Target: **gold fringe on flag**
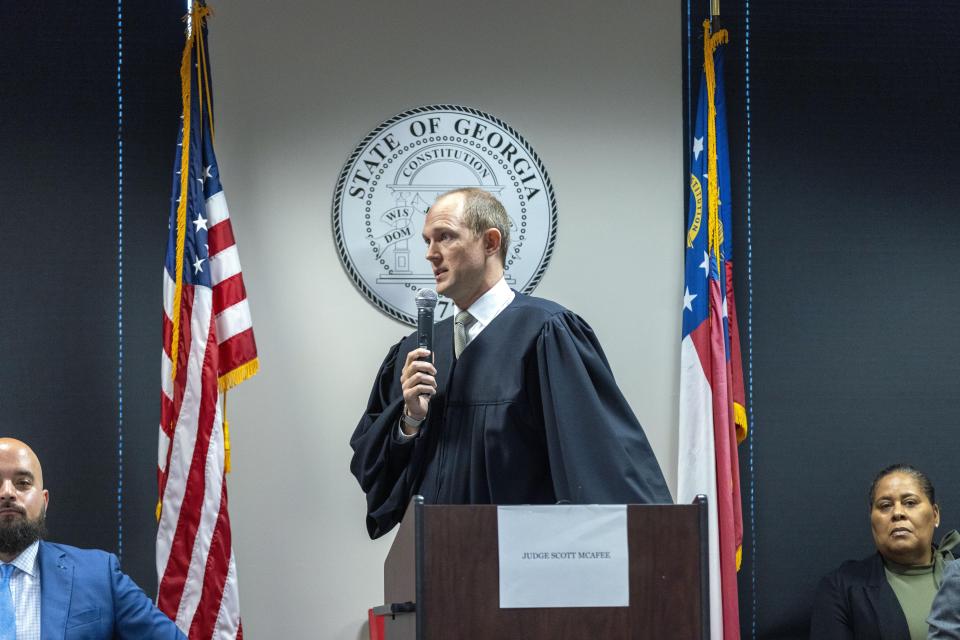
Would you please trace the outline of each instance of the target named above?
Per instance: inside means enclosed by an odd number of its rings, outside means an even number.
[[[237,385],[256,374],[259,370],[259,358],[254,359],[219,377],[218,383],[222,396],[222,416],[224,439],[225,468],[225,473],[230,473],[232,469],[231,456],[231,449],[229,433],[229,424],[227,418],[227,391],[231,388]]]
[[[735,402],[733,403],[734,411],[734,419],[736,431],[737,444],[741,443],[746,439],[748,432],[748,421],[746,409],[742,404]]]
[[[218,382],[220,390],[225,393],[227,390],[238,385],[256,374],[259,370],[259,359],[256,358],[235,369],[220,376]]]
[[[224,473],[231,473],[231,448],[229,434],[229,425],[226,412],[226,405],[227,393],[224,389],[221,396],[222,405],[222,422],[224,438]]]

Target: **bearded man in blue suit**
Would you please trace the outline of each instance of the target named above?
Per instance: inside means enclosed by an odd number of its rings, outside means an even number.
[[[48,491],[44,489],[41,465],[35,453],[23,442],[10,438],[0,438],[0,640],[94,640],[115,638],[144,640],[153,639],[172,640],[185,638],[172,621],[159,611],[139,587],[121,571],[116,556],[100,550],[87,550],[43,541],[46,510],[49,499]]]

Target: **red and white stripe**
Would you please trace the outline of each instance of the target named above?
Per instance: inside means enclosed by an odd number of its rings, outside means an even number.
[[[710,635],[713,640],[730,640],[740,637],[737,603],[737,557],[739,508],[738,460],[730,380],[732,367],[726,357],[723,327],[728,321],[726,314],[726,302],[722,297],[719,283],[712,277],[709,282],[709,317],[682,340],[679,422],[678,504],[690,503],[698,493],[708,497],[708,539],[709,561]]]
[[[681,346],[680,369],[679,437],[678,446],[679,453],[677,499],[677,504],[690,504],[698,494],[706,495],[708,506],[708,530],[710,639],[723,639],[723,605],[720,567],[715,444],[714,439],[713,396],[708,373],[709,367],[704,364],[709,361],[710,348],[709,321],[703,323],[682,340]]]
[[[223,376],[255,358],[257,354],[253,335],[252,322],[228,208],[222,190],[205,201],[208,223],[209,266],[213,285],[213,303],[216,316],[216,334],[219,347],[219,375]]]
[[[161,506],[156,548],[157,571],[160,580],[157,604],[192,639],[242,639],[235,558],[233,554],[227,500],[223,422],[221,413],[219,377],[256,358],[250,315],[226,205],[221,191],[207,200],[209,263],[213,277],[213,289],[184,283],[182,289],[179,348],[176,379],[171,379],[172,310],[176,284],[164,269],[164,299],[161,413],[158,458],[158,469]]]

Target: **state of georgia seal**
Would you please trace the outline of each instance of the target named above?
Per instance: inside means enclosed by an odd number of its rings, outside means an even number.
[[[529,144],[508,124],[479,110],[455,105],[430,105],[404,111],[379,125],[357,145],[339,175],[334,196],[332,221],[334,237],[343,266],[361,293],[383,312],[407,324],[416,325],[415,292],[422,287],[433,288],[435,282],[421,236],[427,210],[440,194],[460,187],[477,187],[489,191],[504,204],[511,222],[511,239],[505,269],[505,278],[511,287],[527,294],[534,289],[548,266],[557,233],[557,210],[553,189],[542,162]],[[438,321],[450,315],[453,303],[441,297],[435,316]]]

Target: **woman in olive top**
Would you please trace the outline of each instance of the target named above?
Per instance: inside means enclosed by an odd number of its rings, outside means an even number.
[[[848,561],[821,580],[815,599],[811,623],[811,639],[820,640],[848,639],[855,640],[926,640],[928,628],[926,619],[942,578],[944,561],[954,559],[950,551],[960,540],[960,534],[954,531],[944,537],[939,548],[933,546],[934,531],[940,522],[940,512],[935,500],[934,486],[924,473],[908,465],[897,464],[884,469],[875,477],[869,492],[871,526],[877,553],[861,561]]]

